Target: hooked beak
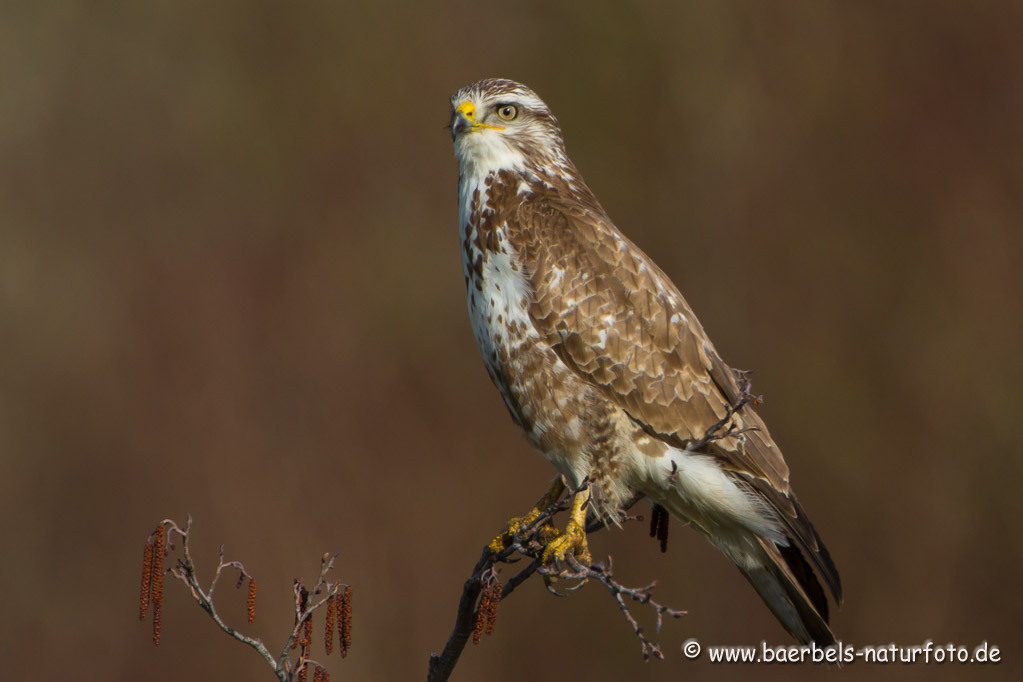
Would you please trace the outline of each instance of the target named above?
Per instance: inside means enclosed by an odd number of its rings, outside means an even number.
[[[475,105],[471,102],[467,101],[459,105],[454,111],[451,125],[452,139],[465,132],[473,132],[485,129],[504,130],[504,127],[485,124],[476,120]]]

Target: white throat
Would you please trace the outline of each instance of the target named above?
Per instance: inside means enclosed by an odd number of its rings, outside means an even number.
[[[455,141],[454,148],[459,167],[459,224],[461,229],[465,228],[471,215],[472,199],[475,192],[479,189],[481,205],[485,205],[487,191],[486,178],[502,170],[523,172],[526,168],[526,158],[518,148],[507,140],[501,131],[493,130],[484,130],[460,135]]]
[[[454,145],[455,155],[460,167],[460,175],[466,178],[482,179],[491,173],[501,170],[524,170],[526,163],[525,157],[519,149],[508,140],[502,131],[490,129],[465,133],[456,138]]]

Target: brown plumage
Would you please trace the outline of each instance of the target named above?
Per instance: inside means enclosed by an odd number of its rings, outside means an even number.
[[[566,154],[558,123],[545,104],[529,89],[512,81],[489,79],[465,87],[454,96],[452,130],[459,167],[459,215],[468,302],[473,329],[486,366],[513,417],[531,441],[573,486],[589,477],[591,509],[604,518],[614,520],[622,508],[641,495],[697,528],[737,564],[784,626],[802,642],[832,643],[826,596],[816,576],[822,578],[835,600],[841,600],[840,579],[830,556],[790,488],[788,467],[761,419],[748,402],[731,414],[743,395],[736,373],[723,362],[679,290],[647,255],[617,230]],[[736,428],[730,436],[708,440],[703,437],[724,418]]]

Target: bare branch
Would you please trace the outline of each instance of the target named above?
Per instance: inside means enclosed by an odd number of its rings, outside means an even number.
[[[218,582],[224,570],[228,568],[238,569],[245,577],[251,577],[240,562],[223,562],[223,546],[219,554],[220,558],[216,571],[208,589],[204,590],[199,583],[189,544],[192,520],[189,515],[185,528],[180,528],[172,519],[166,519],[162,523],[168,530],[168,536],[176,532],[181,538],[181,550],[182,554],[177,563],[170,571],[173,576],[184,583],[189,589],[193,597],[223,631],[256,650],[277,673],[276,664],[272,655],[261,640],[242,634],[223,620],[216,608],[214,601],[214,593]],[[277,677],[284,682],[287,682],[287,677],[278,673]]]
[[[312,614],[344,591],[350,601],[350,585],[337,581],[328,581],[328,574],[333,569],[338,553],[325,553],[322,558],[318,578],[311,592],[304,588],[300,579],[294,581],[295,605],[295,623],[281,652],[276,658],[259,638],[248,636],[226,623],[216,608],[214,596],[219,580],[226,570],[239,571],[236,587],[240,587],[245,579],[249,580],[247,603],[248,623],[253,623],[256,591],[256,582],[240,561],[225,561],[223,545],[220,549],[218,564],[209,586],[205,590],[199,581],[190,546],[192,520],[190,515],[183,529],[173,519],[166,519],[159,524],[147,545],[144,568],[140,615],[144,617],[148,600],[157,605],[162,597],[162,587],[159,591],[153,587],[159,583],[156,568],[162,566],[162,544],[153,542],[154,535],[159,539],[165,530],[168,550],[174,550],[173,538],[177,534],[181,539],[181,555],[174,566],[167,571],[186,586],[198,604],[225,633],[253,648],[267,663],[280,682],[290,682],[298,678],[310,665],[321,678],[326,674],[323,664],[310,658],[310,637],[304,637],[298,659],[293,662],[289,653],[299,641],[300,632],[310,632]],[[160,561],[147,558],[156,553],[161,553]],[[154,642],[159,640],[154,629]],[[161,552],[156,552],[155,547],[160,547]],[[154,619],[158,612],[154,607]]]
[[[642,628],[635,619],[624,599],[628,597],[635,601],[649,606],[657,615],[656,631],[660,632],[663,622],[663,616],[667,615],[674,618],[680,618],[688,612],[669,607],[652,599],[652,591],[657,585],[656,581],[642,588],[627,588],[613,578],[611,556],[607,557],[606,565],[598,563],[588,566],[580,564],[571,554],[565,557],[572,567],[571,571],[560,571],[547,567],[540,567],[539,572],[544,575],[556,576],[563,579],[575,579],[583,581],[595,579],[605,586],[614,598],[624,616],[640,641],[644,660],[648,660],[650,655],[663,660],[663,654],[658,644],[646,637]]]
[[[448,680],[481,616],[481,595],[498,573],[497,564],[512,564],[525,557],[531,561],[502,586],[498,600],[503,600],[535,573],[554,579],[578,579],[584,582],[591,578],[600,581],[610,592],[640,641],[645,660],[651,655],[663,659],[660,648],[646,637],[624,601],[625,596],[651,607],[656,612],[658,632],[665,614],[677,618],[686,613],[660,604],[652,599],[650,594],[655,584],[640,588],[627,588],[616,581],[611,574],[611,558],[607,559],[607,569],[602,563],[584,567],[570,555],[567,559],[571,567],[563,569],[542,564],[543,552],[552,535],[550,524],[555,515],[571,507],[571,495],[555,500],[532,521],[515,534],[506,548],[496,554],[486,547],[465,583],[456,613],[455,625],[441,654],[431,654],[428,673],[428,682],[441,682]],[[602,520],[591,520],[586,527],[586,534],[597,532],[607,526]],[[623,511],[620,516],[622,522],[640,519]],[[571,493],[581,492],[588,483],[584,483],[583,487]],[[489,613],[491,621],[492,626],[493,613]]]

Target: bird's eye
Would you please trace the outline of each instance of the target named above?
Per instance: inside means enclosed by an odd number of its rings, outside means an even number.
[[[518,109],[515,105],[507,104],[498,107],[497,111],[498,117],[505,121],[513,121],[518,115]]]

